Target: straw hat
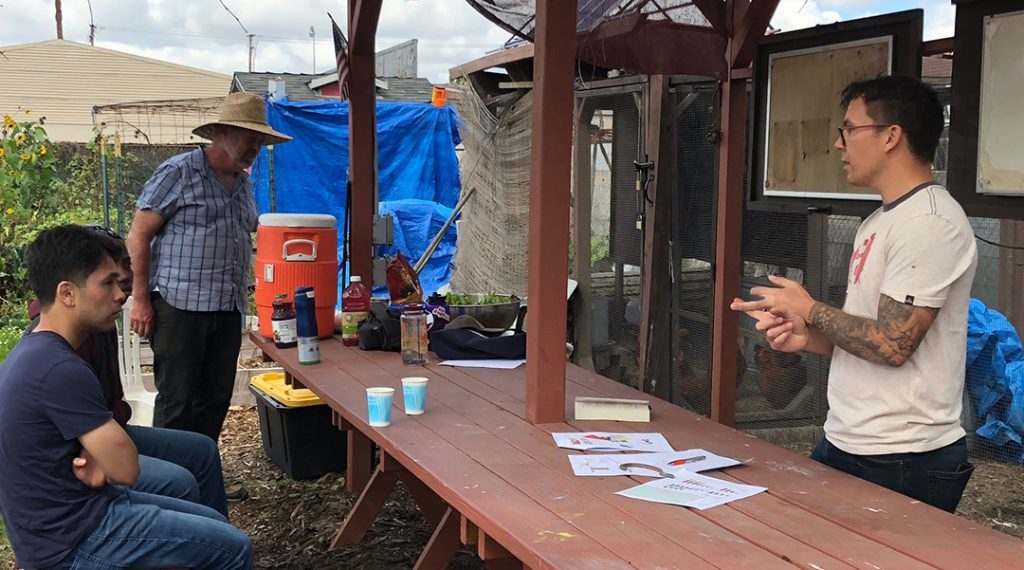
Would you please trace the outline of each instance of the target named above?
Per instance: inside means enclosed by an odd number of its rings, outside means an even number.
[[[264,134],[267,138],[265,144],[269,145],[290,142],[292,138],[271,128],[266,121],[266,114],[265,103],[262,97],[251,93],[235,92],[228,95],[221,106],[218,120],[201,125],[193,130],[193,134],[206,139],[213,140],[214,127],[221,125],[233,126]]]

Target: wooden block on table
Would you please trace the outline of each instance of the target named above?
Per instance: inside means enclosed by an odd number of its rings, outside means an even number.
[[[575,420],[610,420],[617,421],[650,422],[650,404],[649,400],[598,397],[590,397],[578,396],[575,400]]]

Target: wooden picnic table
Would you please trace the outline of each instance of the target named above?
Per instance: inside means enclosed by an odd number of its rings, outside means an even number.
[[[489,568],[806,568],[993,569],[1024,568],[1024,541],[878,487],[573,365],[567,365],[566,422],[534,425],[524,420],[525,371],[403,365],[398,354],[345,347],[338,338],[320,341],[322,363],[310,366],[298,365],[296,349],[277,349],[272,342],[250,333],[255,343],[287,372],[291,380],[313,391],[331,407],[338,428],[348,430],[347,486],[358,498],[331,545],[360,542],[398,479],[402,480],[435,530],[416,565],[421,568],[445,568],[460,544],[474,545]],[[704,511],[634,500],[613,493],[650,479],[626,477],[575,477],[566,455],[580,452],[556,448],[550,433],[578,431],[661,432],[675,449],[701,448],[748,463],[708,474],[722,479],[767,487],[767,492]],[[602,396],[652,399],[652,422],[572,421],[574,396]],[[390,386],[397,390],[390,427],[369,427],[365,387]],[[405,376],[429,377],[426,413],[415,417],[403,414],[400,379]],[[374,469],[371,442],[381,450]]]

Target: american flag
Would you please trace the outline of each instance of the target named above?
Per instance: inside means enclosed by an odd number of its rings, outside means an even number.
[[[348,84],[349,64],[347,55],[348,49],[348,43],[343,33],[332,16],[328,14],[331,20],[332,24],[334,44],[336,52],[336,58],[340,98],[343,102],[349,99],[349,89]]]

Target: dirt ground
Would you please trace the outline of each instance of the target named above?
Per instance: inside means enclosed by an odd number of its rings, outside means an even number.
[[[386,569],[411,567],[429,538],[430,529],[400,482],[380,517],[375,522],[361,544],[328,549],[331,539],[354,500],[345,489],[343,475],[328,475],[314,481],[293,481],[285,476],[263,452],[256,408],[232,409],[229,414],[221,443],[225,475],[227,481],[243,483],[251,495],[247,501],[230,505],[232,522],[253,537],[256,568]],[[976,469],[957,514],[1024,540],[1024,467],[976,457]],[[457,569],[479,569],[485,567],[470,549],[462,548],[450,567]],[[13,567],[12,554],[4,543],[0,548],[0,567]],[[787,446],[801,453],[809,453],[809,446],[797,444]]]

